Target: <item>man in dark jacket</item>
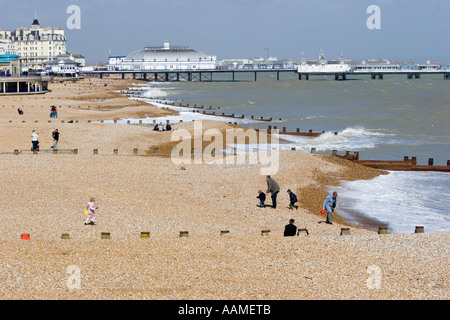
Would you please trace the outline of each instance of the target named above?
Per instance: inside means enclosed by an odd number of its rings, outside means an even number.
[[[296,195],[289,189],[287,191],[289,195],[290,199],[289,209],[293,209],[295,207],[297,209],[298,209],[298,205],[295,205],[295,204],[298,200]]]
[[[52,132],[53,142],[53,146],[52,144],[51,148],[58,149],[58,145],[60,133],[59,133],[58,129],[56,129]]]
[[[267,183],[268,187],[266,194],[267,194],[271,193],[272,203],[272,208],[275,209],[276,207],[276,199],[278,194],[280,190],[280,188],[278,184],[275,180],[272,179],[270,175],[269,174],[266,178]]]
[[[297,227],[294,224],[294,219],[290,219],[289,224],[285,226],[284,234],[285,238],[287,236],[295,236],[297,231]]]

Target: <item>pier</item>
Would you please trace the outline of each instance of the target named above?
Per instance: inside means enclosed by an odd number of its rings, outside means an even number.
[[[370,80],[383,80],[386,75],[393,76],[402,75],[407,77],[405,78],[409,80],[416,79],[421,79],[422,75],[442,75],[444,80],[450,80],[450,70],[399,70],[397,71],[365,71],[363,72],[359,71],[337,72],[310,72],[298,73],[298,80],[309,80],[313,77],[323,76],[334,77],[334,80],[347,80],[351,77],[354,79],[360,76],[370,76]]]
[[[228,82],[251,81],[258,81],[258,74],[274,74],[277,81],[281,80],[281,74],[285,73],[289,74],[298,75],[298,80],[309,80],[315,77],[329,77],[335,80],[342,80],[357,79],[362,77],[368,77],[373,80],[382,80],[387,76],[401,75],[408,79],[421,79],[423,75],[440,75],[446,80],[450,80],[450,70],[409,70],[387,71],[369,71],[359,72],[361,71],[335,72],[298,72],[298,69],[213,69],[211,70],[167,70],[151,71],[153,70],[143,71],[132,70],[126,71],[112,71],[102,70],[83,72],[84,76],[97,76],[101,78],[114,75],[119,76],[123,79],[130,75],[134,80],[138,78],[146,81],[161,82],[177,82],[181,81],[192,82]]]

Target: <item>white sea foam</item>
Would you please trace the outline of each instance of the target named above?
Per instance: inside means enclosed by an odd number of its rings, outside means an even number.
[[[283,146],[284,149],[289,149],[294,147],[300,150],[308,152],[314,147],[318,151],[337,150],[354,151],[358,151],[361,149],[368,149],[375,148],[380,142],[389,141],[391,134],[381,132],[377,130],[369,130],[362,128],[346,128],[346,129],[336,133],[332,132],[326,132],[319,136],[314,138],[301,136],[289,135],[284,135],[280,133],[279,138],[291,142]]]
[[[404,172],[394,171],[371,180],[365,180],[346,182],[342,182],[341,186],[333,189],[339,193],[339,213],[345,218],[350,216],[350,212],[355,212],[378,220],[387,224],[392,233],[413,233],[416,226],[424,226],[426,232],[450,231],[450,214],[448,210],[450,206],[450,174],[434,172]]]

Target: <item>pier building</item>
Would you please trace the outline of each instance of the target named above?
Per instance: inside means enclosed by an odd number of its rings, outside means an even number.
[[[216,56],[208,55],[200,51],[186,47],[176,46],[172,46],[167,42],[161,47],[149,47],[133,52],[125,58],[109,68],[119,71],[123,71],[127,70],[134,71],[140,71],[165,70],[169,71],[178,70],[210,70],[216,68]]]

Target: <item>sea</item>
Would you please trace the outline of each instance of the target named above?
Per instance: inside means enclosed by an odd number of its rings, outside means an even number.
[[[403,160],[405,156],[417,158],[417,163],[425,166],[432,157],[435,165],[446,165],[450,157],[450,81],[444,80],[442,75],[422,75],[421,79],[407,79],[406,75],[385,75],[383,80],[373,80],[367,75],[352,76],[348,81],[337,81],[330,77],[313,77],[308,80],[299,80],[295,73],[280,73],[280,79],[274,73],[260,73],[255,82],[253,73],[237,75],[235,83],[225,76],[212,82],[150,82],[144,85],[136,85],[136,89],[142,90],[140,99],[161,107],[167,107],[166,103],[202,106],[217,113],[244,115],[244,119],[233,119],[203,115],[184,108],[175,108],[181,115],[158,119],[144,119],[144,121],[169,121],[173,122],[209,119],[237,123],[246,128],[267,129],[269,125],[290,131],[302,131],[326,132],[317,138],[280,135],[287,143],[279,146],[288,150],[292,148],[309,153],[313,147],[320,154],[331,154],[333,149],[342,155],[346,151],[359,152],[360,159],[375,160]],[[388,226],[389,233],[413,233],[416,226],[424,226],[425,232],[450,231],[450,174],[439,172],[407,172],[393,171],[369,181],[343,182],[341,187],[329,189],[339,193],[339,214],[348,220],[354,220],[354,214],[377,220]],[[273,118],[271,123],[252,120],[257,118]]]

